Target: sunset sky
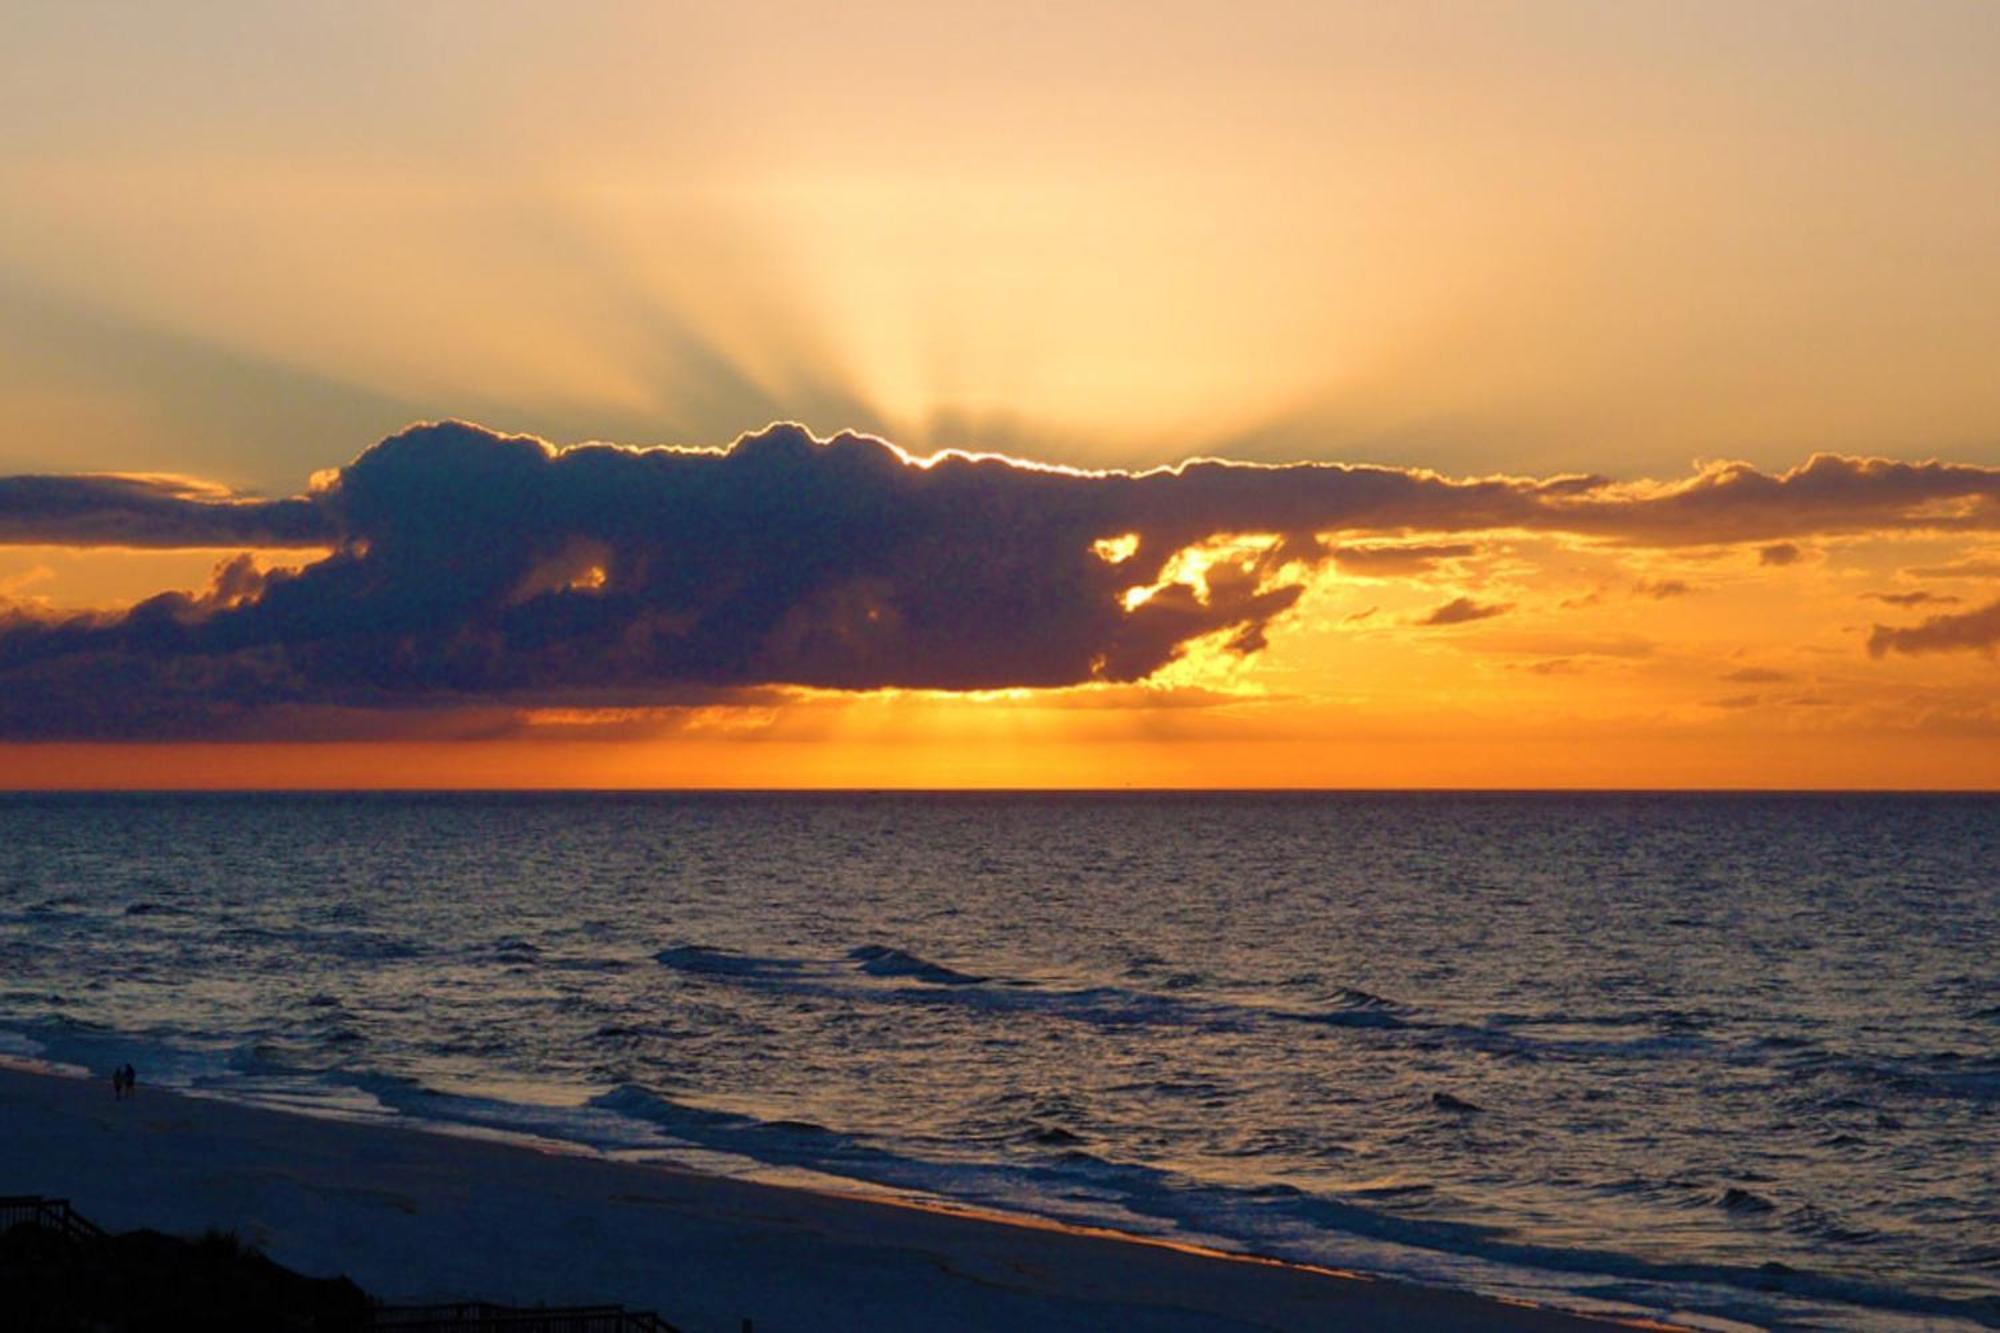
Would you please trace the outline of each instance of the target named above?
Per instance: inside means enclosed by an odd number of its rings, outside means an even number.
[[[1220,786],[1999,787],[2000,746],[2000,7],[1990,3],[849,5],[17,5],[0,53],[0,786]]]

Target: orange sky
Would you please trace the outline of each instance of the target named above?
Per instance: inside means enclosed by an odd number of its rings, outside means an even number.
[[[753,4],[702,14],[642,6],[355,5],[319,15],[224,3],[194,13],[47,7],[16,18],[0,69],[0,474],[163,471],[282,496],[411,422],[457,415],[553,439],[720,446],[777,418],[877,433],[917,452],[960,446],[1085,467],[1148,467],[1192,456],[1372,462],[1461,476],[1589,474],[1677,484],[1703,459],[1746,459],[1773,476],[1818,452],[2000,466],[2000,93],[2000,9],[1985,3],[1278,4],[1032,9],[874,0],[845,8]],[[1939,524],[1821,525],[1778,540],[1417,527],[1325,539],[1467,549],[1425,560],[1332,561],[1285,575],[1306,588],[1248,657],[1202,642],[1146,682],[996,693],[775,691],[747,704],[592,715],[532,701],[368,732],[433,738],[148,745],[0,740],[0,786],[1557,786],[2000,787],[2000,667],[1969,618],[2000,599],[2000,530]],[[0,543],[0,618],[116,611],[165,588],[199,593],[235,548],[146,549]],[[1870,635],[1944,618],[1939,644]],[[258,552],[265,569],[318,560],[306,549]]]

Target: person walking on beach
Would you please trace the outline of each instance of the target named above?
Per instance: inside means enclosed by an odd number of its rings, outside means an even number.
[[[111,1078],[114,1094],[114,1100],[122,1100],[124,1093],[124,1069],[122,1065],[114,1068]]]
[[[133,1065],[127,1061],[122,1070],[124,1089],[124,1095],[126,1099],[132,1098],[135,1092],[136,1076],[136,1071]]]

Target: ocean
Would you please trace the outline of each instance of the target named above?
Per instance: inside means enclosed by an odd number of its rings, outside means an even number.
[[[320,1115],[404,1119],[455,1132],[501,1133],[761,1179],[828,1183],[1011,1211],[1591,1309],[1654,1312],[1709,1326],[2000,1327],[2000,798],[1972,796],[1599,794],[883,794],[818,795],[579,794],[18,796],[0,798],[0,1053],[101,1072],[130,1059],[142,1082]]]

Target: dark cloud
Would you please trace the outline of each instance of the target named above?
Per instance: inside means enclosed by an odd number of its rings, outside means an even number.
[[[1788,681],[1791,677],[1789,673],[1766,668],[1751,667],[1729,672],[1720,678],[1726,682],[1739,683],[1774,683]]]
[[[1150,529],[1166,539],[1251,531],[1293,534],[1303,546],[1317,533],[1471,533],[1516,528],[1601,537],[1626,544],[1672,548],[1857,531],[2000,531],[2000,467],[1816,455],[1798,468],[1772,474],[1741,463],[1714,464],[1679,482],[1618,484],[1593,476],[1450,478],[1425,470],[1321,463],[1266,465],[1205,459],[1143,473],[1092,473],[956,454],[922,467],[878,440],[848,434],[818,445],[798,427],[780,426],[743,438],[733,450],[638,450],[589,445],[558,451],[527,437],[509,437],[455,422],[412,428],[373,447],[342,474],[388,469],[387,459],[423,455],[439,491],[457,497],[520,458],[547,470],[511,473],[547,490],[549,505],[588,497],[589,486],[614,477],[651,489],[674,488],[688,507],[747,481],[795,478],[821,496],[865,480],[878,502],[951,497],[976,488],[995,503],[1051,503],[1067,518]],[[241,538],[265,545],[322,546],[330,534],[355,535],[321,496],[259,503],[177,478],[86,476],[0,478],[0,542],[47,541],[69,544],[224,545]],[[1360,568],[1472,555],[1463,543],[1344,545],[1323,552]],[[1802,554],[1791,542],[1775,541],[1759,553],[1764,563],[1787,564]],[[2000,566],[1979,561],[1947,572],[1987,575]],[[891,486],[898,469],[914,474]]]
[[[1302,504],[1280,472],[1205,464],[1140,477],[1086,475],[958,456],[920,467],[880,442],[848,435],[820,444],[795,427],[775,427],[724,451],[569,449],[450,423],[410,430],[372,448],[318,494],[277,508],[213,500],[166,485],[89,478],[65,490],[35,479],[15,494],[44,498],[33,539],[263,543],[308,532],[335,552],[302,570],[262,576],[232,565],[207,596],[158,596],[119,616],[8,622],[0,636],[0,735],[206,735],[250,726],[259,710],[524,702],[554,704],[656,703],[674,691],[786,685],[966,689],[1141,680],[1173,660],[1191,639],[1217,633],[1238,654],[1260,650],[1266,626],[1302,593],[1280,571],[1324,557],[1308,539],[1216,563],[1198,581],[1161,582],[1173,555],[1217,532],[1310,530],[1315,510],[1336,520],[1432,501],[1437,484],[1388,471],[1326,472],[1318,501]],[[1092,551],[1099,539],[1131,535],[1137,546],[1117,563]],[[1509,484],[1447,488],[1505,503]],[[1127,591],[1157,585],[1153,596],[1127,609]]]
[[[1927,591],[1919,590],[1901,593],[1870,593],[1862,594],[1862,599],[1878,601],[1890,605],[1906,607],[1929,604],[1952,604],[1962,600],[1959,596],[1934,594]]]
[[[0,478],[0,542],[167,546],[328,547],[333,554],[294,572],[230,564],[206,594],[158,596],[120,615],[0,621],[0,737],[256,734],[273,717],[336,719],[360,710],[667,707],[769,686],[991,688],[1144,680],[1203,638],[1249,655],[1301,595],[1302,573],[1330,559],[1354,569],[1416,573],[1475,550],[1468,542],[1388,542],[1409,535],[1535,530],[1675,547],[1854,529],[2000,527],[2000,470],[1822,457],[1781,475],[1728,464],[1672,485],[1617,486],[1592,477],[1452,479],[1422,471],[1324,464],[1265,466],[1205,460],[1145,473],[1089,473],[958,454],[919,463],[879,440],[848,434],[820,443],[795,426],[775,426],[721,450],[568,448],[445,422],[384,439],[309,496],[261,502],[185,481],[148,477]],[[1177,555],[1218,537],[1251,533],[1277,540],[1221,552],[1197,577]],[[1465,624],[1509,609],[1458,598],[1420,623]]]
[[[2000,599],[1973,611],[1932,616],[1911,627],[1874,626],[1868,641],[1870,656],[1879,657],[1891,652],[1913,655],[1957,651],[1981,651],[1991,654],[2000,644]]]
[[[1759,555],[1759,563],[1768,566],[1787,566],[1797,562],[1801,558],[1803,553],[1800,547],[1793,543],[1785,542],[1772,544],[1761,548]]]
[[[1636,545],[1675,546],[1770,540],[1789,537],[1891,530],[1990,531],[2000,528],[2000,468],[1930,461],[1914,463],[1818,453],[1798,468],[1771,475],[1743,462],[1709,465],[1688,480],[1666,485],[1592,486],[1569,498],[1546,500],[1547,508],[1561,512],[1561,521],[1547,523]]]
[[[1440,606],[1413,622],[1421,626],[1446,626],[1472,622],[1501,615],[1511,609],[1511,604],[1482,604],[1466,597],[1459,597]]]
[[[1665,600],[1688,595],[1692,590],[1686,582],[1677,579],[1655,581],[1641,580],[1633,585],[1633,594],[1659,600]]]
[[[173,476],[98,475],[0,477],[0,544],[178,548],[201,547],[322,547],[334,544],[334,530],[328,514],[312,499],[298,498],[270,501],[243,499],[215,487]]]

